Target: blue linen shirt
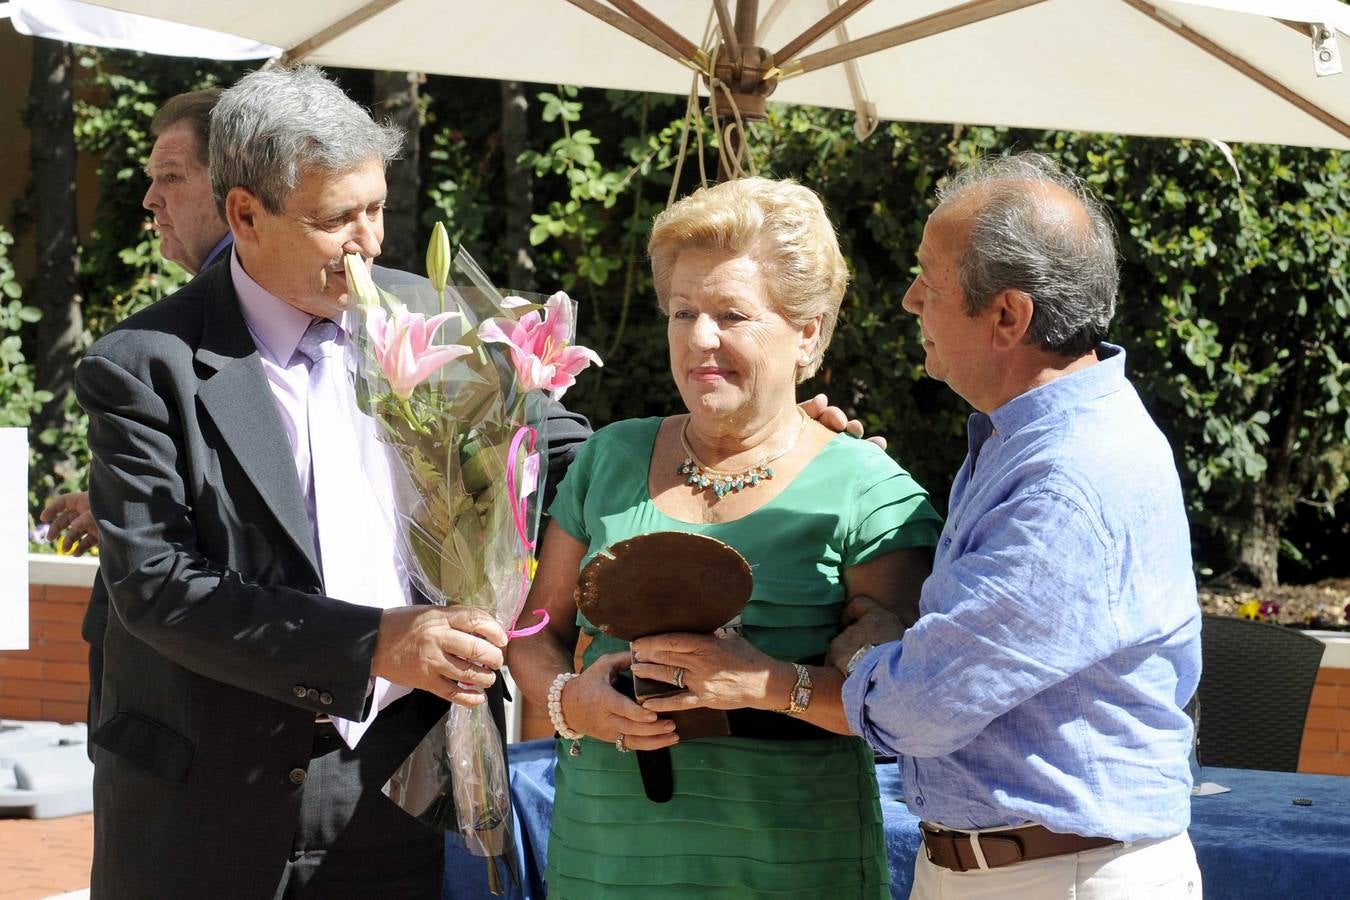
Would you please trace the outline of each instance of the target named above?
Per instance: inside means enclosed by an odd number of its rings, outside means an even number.
[[[949,516],[921,597],[921,618],[901,639],[869,652],[843,687],[850,727],[881,751],[899,756],[907,803],[915,816],[950,828],[973,829],[1038,822],[1056,832],[1134,840],[1175,836],[1189,825],[1191,722],[1182,708],[1195,691],[1200,673],[1200,620],[1182,495],[1171,450],[1125,377],[1125,352],[1102,343],[1095,364],[1022,394],[988,414],[973,414],[968,423],[969,453],[952,487]]]

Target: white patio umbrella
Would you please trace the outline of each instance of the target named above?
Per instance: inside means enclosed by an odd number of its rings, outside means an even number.
[[[0,17],[9,17],[14,28],[22,34],[102,47],[142,51],[163,55],[231,60],[267,59],[281,54],[283,49],[232,35],[216,33],[205,29],[97,7],[75,0],[13,0],[0,3]]]
[[[1350,148],[1350,77],[1340,73],[1339,36],[1350,35],[1350,7],[1335,0],[884,0],[740,0],[733,11],[730,0],[285,0],[184,3],[179,0],[95,0],[97,5],[188,24],[286,49],[285,59],[336,65],[686,94],[694,71],[712,69],[746,98],[772,90],[772,100],[858,109],[862,116],[893,120],[951,122]]]

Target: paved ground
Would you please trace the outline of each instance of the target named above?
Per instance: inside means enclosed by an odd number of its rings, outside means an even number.
[[[88,888],[92,848],[93,814],[50,819],[0,819],[0,887],[0,900],[38,900]]]

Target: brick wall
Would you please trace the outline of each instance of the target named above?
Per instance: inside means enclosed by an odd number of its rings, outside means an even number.
[[[86,720],[88,691],[87,646],[79,632],[90,594],[88,587],[53,586],[29,583],[29,649],[24,651],[0,651],[0,718],[55,721],[65,723],[82,722]]]
[[[1310,703],[1299,760],[1299,771],[1304,772],[1350,776],[1350,668],[1332,668],[1323,666],[1318,672]]]

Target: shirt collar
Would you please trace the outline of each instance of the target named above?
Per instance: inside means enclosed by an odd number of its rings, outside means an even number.
[[[989,416],[995,430],[1004,435],[1008,435],[1036,420],[1116,391],[1125,385],[1125,351],[1121,347],[1103,342],[1097,346],[1098,361],[1094,364],[1039,386],[1010,400],[991,412]]]
[[[289,365],[300,340],[314,318],[272,294],[256,282],[244,269],[235,250],[231,252],[230,264],[232,281],[239,299],[243,317],[259,348],[276,364],[284,367]]]
[[[233,234],[228,229],[224,235],[214,246],[203,259],[199,271],[205,269],[224,253],[225,250],[232,246],[233,240]]]

